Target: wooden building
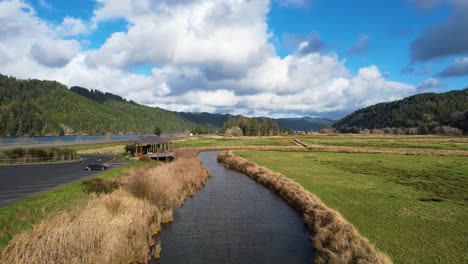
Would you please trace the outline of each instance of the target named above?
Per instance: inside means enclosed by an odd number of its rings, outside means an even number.
[[[160,137],[155,135],[149,136],[143,136],[139,137],[134,141],[135,149],[135,157],[140,157],[146,155],[153,159],[161,159],[172,160],[175,156],[173,151],[172,142]]]

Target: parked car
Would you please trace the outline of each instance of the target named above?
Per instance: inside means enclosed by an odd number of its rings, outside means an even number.
[[[89,163],[84,166],[84,170],[89,170],[87,171],[96,170],[106,170],[107,168],[107,166],[101,164],[93,163]]]

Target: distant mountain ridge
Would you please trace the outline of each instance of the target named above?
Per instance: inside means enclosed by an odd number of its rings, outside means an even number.
[[[144,106],[111,93],[105,93],[95,89],[91,90],[82,87],[74,86],[69,89],[64,85],[54,81],[45,81],[32,79],[24,80],[6,76],[0,74],[0,136],[30,136],[76,134],[131,134],[135,133],[140,134],[152,133],[157,125],[166,133],[177,132],[182,132],[193,129],[197,123],[209,128],[213,131],[219,131],[227,119],[234,115],[226,114],[194,113],[178,113],[155,107]],[[306,118],[301,122],[297,121],[301,119],[273,119],[284,128],[289,127],[295,130],[311,130],[321,126]],[[317,123],[323,122],[317,119]]]
[[[285,128],[289,127],[297,131],[317,131],[325,127],[328,127],[334,125],[336,121],[331,119],[318,117],[304,117],[300,118],[284,118],[274,119],[274,121],[278,123],[281,127]]]
[[[332,126],[336,121],[331,119],[323,118],[301,117],[303,118],[269,118],[273,121],[277,123],[283,129],[290,128],[296,131],[317,131],[325,127]],[[201,113],[196,113],[180,112],[178,113],[188,120],[197,124],[201,124],[206,127],[211,129],[216,128],[221,128],[226,121],[227,121],[229,117],[239,117],[239,115],[235,116],[230,114],[215,114],[203,112]],[[267,117],[256,117],[260,120]]]
[[[396,101],[378,104],[357,110],[339,121],[335,125],[336,129],[341,132],[358,132],[364,129],[375,129],[394,128],[399,129],[408,134],[425,134],[429,133],[440,134],[458,134],[460,129],[464,134],[468,134],[468,88],[461,90],[457,90],[439,94],[435,93],[428,93],[415,95]]]
[[[324,127],[333,125],[335,121],[330,119],[320,118],[303,117],[301,118],[278,118],[280,119],[269,118],[279,124],[282,129],[289,128],[294,130],[309,131],[317,131]],[[216,114],[204,112],[199,113],[191,112],[176,112],[191,123],[196,124],[200,124],[209,129],[216,131],[222,128],[225,122],[231,117],[240,117],[240,115],[222,114]],[[139,105],[132,101],[128,101],[120,96],[105,92],[105,93],[98,90],[89,90],[85,88],[75,86],[70,88],[70,90],[85,97],[100,103],[104,103],[107,101],[115,101],[125,103],[130,103],[134,105]],[[257,117],[259,120],[267,117]]]
[[[231,117],[236,117],[230,114],[215,114],[204,112],[199,113],[181,112],[177,112],[186,119],[196,124],[200,124],[207,128],[212,129],[217,129],[222,128],[224,124],[230,116]]]

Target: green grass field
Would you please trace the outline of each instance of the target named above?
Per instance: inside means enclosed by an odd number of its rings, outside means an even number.
[[[83,187],[82,182],[77,182],[60,189],[47,193],[35,197],[4,208],[0,208],[0,251],[4,248],[15,234],[30,229],[35,224],[56,212],[64,210],[71,210],[77,207],[85,205],[92,197],[83,191]],[[99,175],[99,178],[109,178],[121,176],[123,171],[130,168],[145,164],[141,162],[135,162],[122,167]]]
[[[174,140],[174,147],[178,148],[201,147],[213,147],[220,146],[218,147],[235,146],[290,146],[294,145],[291,138],[287,137],[276,136],[274,137],[253,137],[231,138],[227,137],[205,138],[191,138],[180,140]]]
[[[331,136],[329,135],[305,135],[296,137],[306,144],[328,145],[333,146],[365,147],[386,148],[408,148],[425,149],[448,150],[461,150],[468,151],[468,138],[464,137],[431,136],[396,136],[348,135]]]
[[[335,153],[319,152],[237,151],[236,154],[281,173],[300,183],[308,190],[320,197],[328,206],[337,210],[366,237],[376,244],[378,248],[390,255],[395,263],[467,263],[468,259],[468,184],[468,163],[466,157],[452,157],[421,155]]]

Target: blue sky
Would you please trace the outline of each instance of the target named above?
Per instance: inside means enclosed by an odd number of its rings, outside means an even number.
[[[26,78],[53,79],[70,86],[77,85],[115,93],[140,103],[178,111],[201,111],[276,116],[322,116],[338,118],[358,108],[379,102],[393,100],[418,93],[431,91],[440,92],[468,87],[468,36],[468,3],[462,0],[406,0],[396,1],[374,0],[347,1],[329,0],[269,0],[246,1],[229,0],[212,2],[199,0],[158,1],[142,0],[90,0],[70,1],[48,0],[1,0],[0,21],[4,21],[0,50],[0,73]]]
[[[442,3],[434,9],[426,10],[410,1],[397,1],[371,0],[349,1],[330,0],[326,1],[317,1],[313,4],[304,8],[284,8],[275,4],[269,16],[270,28],[277,38],[289,33],[306,34],[316,31],[325,44],[327,49],[334,51],[341,57],[346,58],[346,64],[354,73],[361,67],[373,64],[377,65],[384,72],[390,75],[393,80],[411,83],[416,85],[447,67],[458,56],[450,56],[446,59],[425,63],[416,63],[412,64],[410,54],[410,46],[415,37],[429,26],[435,24],[442,23],[448,19],[452,12],[452,6],[447,3]],[[357,56],[349,55],[348,50],[356,41],[360,33],[368,36],[368,47],[364,53]],[[445,80],[439,91],[458,89],[468,86],[468,76],[463,78],[453,78]],[[404,74],[401,70],[410,65],[414,67],[431,68],[430,72],[423,74]],[[279,55],[285,56],[292,51],[280,45]]]

